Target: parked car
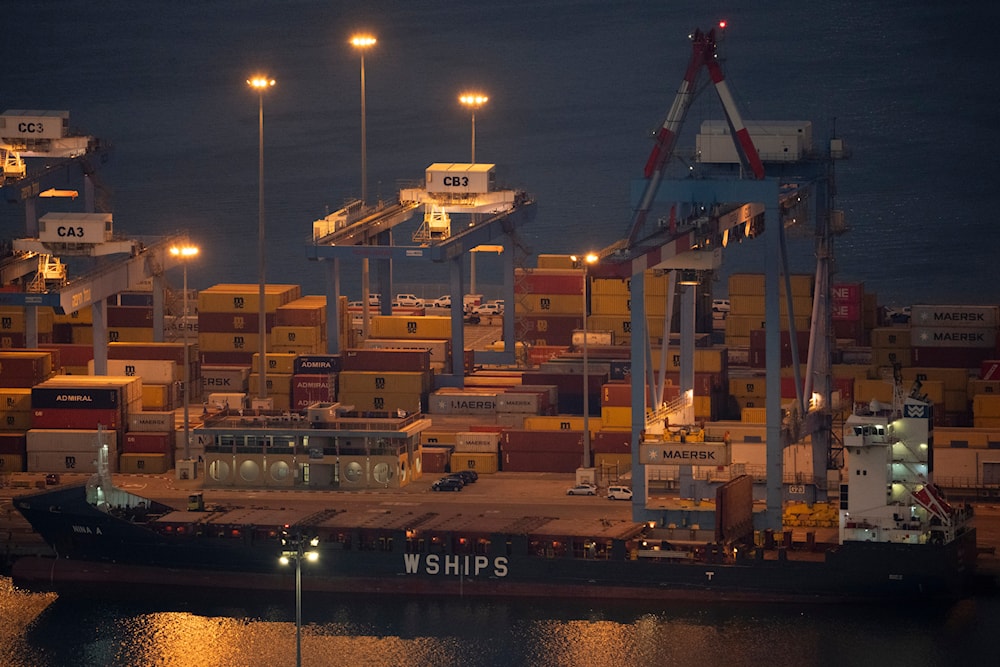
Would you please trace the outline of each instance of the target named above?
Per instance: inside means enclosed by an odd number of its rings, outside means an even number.
[[[432,491],[460,491],[464,488],[464,484],[461,479],[453,477],[445,477],[435,481],[431,486]]]
[[[595,485],[587,483],[582,483],[567,489],[567,495],[583,495],[594,496],[597,492],[597,488]]]
[[[491,302],[487,302],[474,307],[473,307],[471,313],[479,315],[499,315],[503,314],[504,310],[502,302],[501,303]]]
[[[433,308],[444,308],[451,309],[451,295],[442,295],[432,301],[429,305]]]
[[[633,496],[631,488],[624,486],[609,486],[607,494],[607,498],[611,500],[631,500]]]
[[[415,307],[417,308],[424,307],[425,303],[424,300],[419,298],[412,294],[397,294],[393,304],[402,307]]]
[[[723,312],[728,313],[731,307],[729,299],[714,299],[712,303],[712,310],[715,312]]]
[[[475,470],[464,469],[452,473],[448,476],[453,477],[459,477],[467,485],[476,482],[478,479],[478,474]]]

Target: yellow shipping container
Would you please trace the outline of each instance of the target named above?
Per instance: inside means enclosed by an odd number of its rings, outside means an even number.
[[[71,340],[73,344],[84,344],[93,345],[93,328],[89,325],[72,325],[71,330]]]
[[[616,477],[627,475],[632,469],[632,455],[621,453],[594,453],[594,465],[604,474],[606,478],[613,479]]]
[[[268,396],[290,396],[292,383],[292,375],[285,373],[273,373],[269,372],[266,374],[267,390]],[[249,392],[251,396],[255,396],[259,393],[260,385],[260,373],[251,373],[249,377]]]
[[[342,404],[355,406],[356,411],[386,411],[393,412],[400,410],[410,413],[422,412],[424,407],[426,394],[418,392],[368,391],[345,391],[341,389],[338,393],[338,399]]]
[[[0,333],[24,333],[26,329],[26,308],[22,306],[0,306]],[[37,318],[38,333],[52,333],[54,321],[54,310],[50,307],[35,307]]]
[[[7,411],[12,411],[31,410],[31,388],[0,388],[0,410]],[[1,360],[3,355],[0,355]]]
[[[489,474],[498,472],[498,454],[476,453],[461,452],[452,454],[450,464],[452,473],[464,470],[472,470],[480,474]]]
[[[25,472],[25,457],[21,455],[9,454],[4,454],[0,453],[0,474],[5,474],[21,472]]]
[[[142,389],[142,403],[143,409],[160,411],[173,409],[171,399],[170,387],[167,385],[143,384]]]
[[[204,312],[238,313],[247,312],[257,313],[260,311],[259,284],[220,284],[198,291],[198,310]],[[273,312],[279,307],[301,297],[301,287],[297,285],[267,284],[265,288],[265,312]]]
[[[629,280],[617,278],[595,278],[590,280],[590,291],[592,297],[621,297],[630,298],[630,293]]]
[[[974,416],[973,421],[973,426],[976,428],[990,429],[1000,431],[1000,417],[997,416],[987,417]]]
[[[766,424],[766,407],[746,407],[741,410],[741,422],[749,424]]]
[[[631,426],[632,412],[631,407],[621,406],[606,406],[601,408],[601,421],[603,426],[607,428],[627,428]]]
[[[582,310],[582,295],[576,295],[531,293],[533,294],[519,294],[515,304],[515,312],[519,314],[532,315],[563,314],[579,314]]]
[[[713,400],[711,396],[699,395],[695,395],[692,399],[692,405],[696,421],[711,420],[715,420],[716,416],[713,406]]]
[[[574,268],[579,269],[580,267],[571,259],[571,255],[539,254],[537,257],[537,268],[544,269],[548,268],[557,269],[570,269]]]
[[[900,350],[909,352],[911,345],[911,333],[909,327],[883,327],[872,329],[870,333],[871,348],[889,349]]]
[[[763,316],[751,315],[740,315],[730,312],[725,321],[725,331],[727,344],[731,336],[745,337],[749,340],[750,330],[765,329],[766,322]]]
[[[910,365],[911,354],[909,349],[891,348],[872,348],[872,358],[873,366],[878,367],[891,367],[897,363],[905,367]]]
[[[71,313],[65,314],[53,313],[53,320],[54,324],[88,325],[92,325],[93,321],[92,312],[92,307],[85,307]]]
[[[738,273],[729,275],[728,292],[731,300],[734,295],[765,295],[765,274]],[[789,279],[791,284],[791,292],[793,296],[811,296],[813,292],[814,275],[810,274],[792,274]],[[784,277],[779,277],[779,292],[782,296],[786,293]]]
[[[456,434],[461,431],[439,430],[426,430],[421,432],[420,437],[420,441],[421,445],[427,444],[436,445],[452,445],[456,444]]]
[[[267,353],[266,360],[267,371],[276,373],[287,374],[292,374],[294,371],[295,354],[279,353]],[[251,372],[259,372],[259,353],[255,353],[252,358],[251,365]]]
[[[995,394],[1000,395],[1000,380],[986,380],[970,379],[967,390],[967,394],[970,398],[979,394]]]
[[[9,432],[21,432],[26,431],[32,428],[33,414],[31,410],[6,410],[0,412],[0,431]]]
[[[171,458],[168,454],[138,453],[121,453],[119,461],[119,472],[126,474],[164,474],[172,468],[172,463]]]
[[[323,328],[320,324],[316,326],[277,326],[273,327],[270,333],[270,338],[272,345],[294,345],[314,347],[324,342]]]
[[[940,447],[952,447],[952,443],[961,443],[963,447],[972,448],[986,448],[990,440],[995,437],[995,434],[988,430],[972,428],[940,427],[935,426],[934,431],[934,442],[935,448]]]
[[[431,391],[432,386],[432,374],[428,371],[342,371],[338,377],[339,391],[381,392],[388,391],[410,393],[419,393]]]
[[[295,356],[313,354],[326,354],[326,342],[325,341],[309,346],[301,344],[285,345],[270,344],[268,347],[269,351],[278,354],[290,354]]]
[[[203,352],[253,352],[259,350],[259,333],[205,333],[199,332],[198,337],[199,350]]]
[[[154,333],[152,327],[116,327],[107,331],[108,337],[108,342],[154,342]]]
[[[984,419],[1000,418],[1000,395],[979,394],[973,398],[973,414],[978,426],[979,420]]]
[[[861,402],[868,402],[874,400],[891,405],[893,398],[893,386],[889,383],[881,379],[858,378],[855,382],[854,396],[856,401]]]
[[[731,307],[728,317],[734,316],[751,316],[763,318],[765,313],[765,297],[761,295],[732,295],[730,299]],[[812,298],[808,296],[792,296],[792,303],[793,311],[797,317],[807,315],[811,316],[812,306]],[[779,314],[788,315],[787,301],[783,296],[779,301]]]
[[[371,318],[369,331],[372,338],[381,338],[400,339],[404,338],[427,339],[451,339],[451,318],[443,316],[430,316],[378,315]]]
[[[762,399],[766,398],[766,377],[762,376],[744,377],[735,377],[729,376],[729,394],[738,398],[757,398]]]
[[[970,377],[969,369],[962,368],[944,368],[910,367],[902,370],[902,378],[906,384],[918,379],[924,382],[928,380],[943,382],[945,389],[951,391],[966,391]]]

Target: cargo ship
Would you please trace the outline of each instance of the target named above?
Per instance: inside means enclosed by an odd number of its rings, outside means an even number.
[[[96,474],[86,483],[16,497],[13,504],[53,549],[53,557],[22,558],[13,564],[14,581],[31,586],[57,588],[104,583],[287,590],[291,576],[278,560],[289,548],[315,550],[319,558],[303,565],[305,589],[343,593],[585,598],[589,599],[840,600],[914,598],[954,598],[970,592],[977,551],[971,506],[953,507],[932,483],[933,405],[910,396],[889,406],[874,403],[858,407],[844,424],[848,460],[840,493],[839,538],[808,550],[776,546],[753,530],[751,482],[739,476],[717,490],[716,528],[707,536],[694,528],[620,520],[568,521],[550,516],[539,506],[531,514],[499,504],[495,512],[432,511],[418,506],[353,510],[333,502],[327,509],[177,509],[113,486],[107,446],[99,446]]]

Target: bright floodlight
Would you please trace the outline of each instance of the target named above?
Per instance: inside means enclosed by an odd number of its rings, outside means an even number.
[[[476,109],[484,105],[489,100],[488,96],[478,93],[466,93],[459,96],[460,103],[466,106]]]
[[[262,91],[277,84],[275,80],[264,75],[260,75],[249,78],[247,82],[251,87],[259,91]]]
[[[363,49],[373,46],[377,41],[374,36],[367,34],[360,34],[351,36],[350,43],[353,47]]]
[[[176,257],[187,259],[195,256],[199,254],[200,250],[197,246],[172,246],[169,250],[170,254]]]

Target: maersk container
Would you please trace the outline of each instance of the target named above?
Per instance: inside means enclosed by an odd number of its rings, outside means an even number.
[[[426,168],[425,175],[425,188],[428,193],[433,194],[455,193],[460,194],[484,194],[495,190],[495,165],[484,163],[435,163]]]
[[[467,453],[474,452],[496,454],[499,450],[500,432],[459,432],[455,434],[455,452],[463,452]]]
[[[428,413],[433,414],[470,414],[491,415],[496,413],[498,392],[492,391],[444,391],[438,390],[428,396]]]
[[[547,392],[510,391],[497,395],[497,413],[523,413],[537,415],[544,414],[548,407]]]
[[[69,112],[64,110],[8,110],[0,114],[0,137],[7,139],[59,139],[67,136],[69,121]]]
[[[956,329],[963,328],[986,329],[996,329],[1000,324],[1000,306],[954,305],[937,305],[915,304],[911,308],[911,327],[920,329],[925,328],[941,328]]]
[[[38,221],[39,229],[39,240],[48,243],[98,244],[113,240],[113,228],[112,215],[108,213],[82,213],[50,212],[40,217]]]
[[[911,348],[984,348],[996,351],[997,331],[995,327],[976,327],[957,325],[959,326],[939,326],[935,327],[911,326],[910,333]],[[923,362],[919,362],[926,366],[933,364]]]
[[[234,392],[241,393],[247,391],[249,371],[249,367],[237,366],[220,366],[202,365],[200,369],[201,373],[201,385],[204,393],[223,392]]]
[[[431,368],[442,368],[451,358],[451,341],[447,339],[385,339],[367,338],[363,344],[365,349],[382,350],[422,350],[426,349],[429,353]]]
[[[140,412],[131,412],[128,416],[128,432],[169,432],[175,430],[175,414],[171,411],[142,411]]]

